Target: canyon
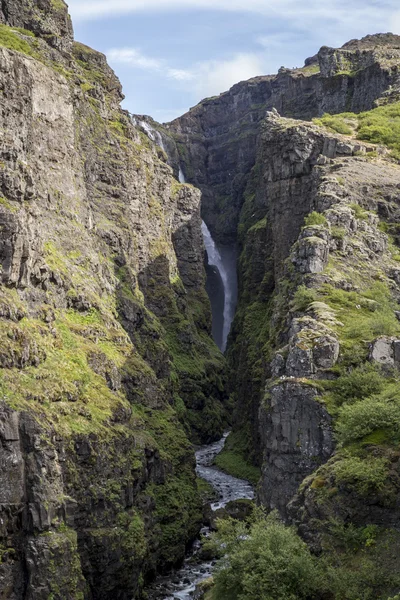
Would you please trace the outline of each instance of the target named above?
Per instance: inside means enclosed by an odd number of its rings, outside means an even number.
[[[348,572],[366,557],[400,575],[398,558],[400,493],[399,426],[400,269],[399,265],[400,157],[379,138],[380,128],[368,122],[370,110],[395,126],[400,95],[400,37],[386,33],[351,41],[340,49],[323,48],[302,67],[244,81],[217,97],[208,99],[167,125],[121,109],[122,87],[103,55],[75,41],[67,7],[63,0],[2,0],[0,7],[0,265],[0,598],[6,600],[93,600],[145,598],[147,585],[158,575],[180,565],[203,525],[204,505],[193,448],[216,443],[228,429],[233,429],[220,456],[259,475],[256,502],[294,526],[316,555],[330,553],[342,561],[344,533],[374,527],[373,541],[356,548]],[[383,578],[368,598],[386,598],[399,592],[398,586]],[[361,118],[367,119],[367,135],[360,135]]]

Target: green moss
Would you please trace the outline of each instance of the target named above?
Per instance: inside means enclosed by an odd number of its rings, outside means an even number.
[[[29,56],[35,57],[37,53],[35,51],[35,40],[32,40],[32,34],[22,29],[16,28],[12,28],[6,25],[0,24],[0,46],[22,53]]]
[[[248,441],[243,431],[231,433],[228,437],[224,448],[220,454],[215,458],[215,463],[220,469],[229,474],[240,479],[246,480],[256,485],[260,479],[261,473],[260,469],[247,461],[248,453]]]
[[[0,205],[2,206],[11,212],[15,213],[19,211],[19,207],[14,204],[13,204],[10,202],[5,198],[1,196],[0,197]]]
[[[313,211],[304,219],[305,226],[327,225],[327,221],[325,216],[322,214],[315,211]]]

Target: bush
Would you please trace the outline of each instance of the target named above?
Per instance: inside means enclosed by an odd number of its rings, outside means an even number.
[[[303,311],[307,309],[311,304],[317,300],[317,291],[311,288],[308,288],[304,285],[299,286],[294,295],[293,299],[291,303],[291,309],[294,311]]]
[[[324,215],[315,211],[313,211],[307,217],[306,216],[304,221],[306,226],[325,225],[327,224],[327,221]]]
[[[387,382],[380,372],[373,365],[367,364],[354,369],[347,374],[342,376],[331,384],[336,400],[340,403],[362,399],[380,393],[384,388]]]
[[[386,431],[388,436],[396,434],[400,427],[400,400],[389,400],[377,397],[373,397],[358,402],[352,405],[347,405],[341,408],[337,428],[337,433],[339,441],[344,444],[361,439],[377,431]],[[386,435],[380,435],[378,439],[385,439]]]
[[[347,455],[342,458],[332,466],[335,474],[337,483],[343,483],[355,488],[358,494],[365,496],[375,492],[380,491],[384,488],[387,477],[387,468],[388,464],[386,459],[382,458],[369,457],[364,459],[358,457]]]
[[[294,528],[287,527],[280,522],[276,512],[266,517],[262,510],[257,510],[249,531],[244,523],[236,523],[231,519],[224,521],[218,520],[218,532],[213,534],[209,543],[221,553],[225,555],[220,561],[214,579],[213,600],[296,600],[310,598],[317,589],[319,582],[316,559],[312,557],[307,546],[297,534]]]

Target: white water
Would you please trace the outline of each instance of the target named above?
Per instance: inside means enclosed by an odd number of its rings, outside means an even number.
[[[209,578],[212,574],[215,561],[201,562],[197,556],[202,544],[197,539],[191,553],[185,561],[181,569],[169,575],[157,578],[156,582],[147,590],[149,600],[188,600],[192,599],[197,585],[202,581]],[[228,433],[223,438],[217,442],[199,449],[196,453],[196,471],[199,476],[209,482],[218,493],[219,499],[211,505],[213,511],[224,508],[229,502],[240,499],[254,499],[254,490],[249,482],[237,479],[220,471],[212,465],[216,456],[223,450]],[[207,527],[203,527],[200,535],[207,536],[211,530]]]
[[[147,121],[143,120],[138,121],[136,118],[133,118],[135,124],[143,129],[148,137],[152,141],[162,148],[165,153],[166,151],[163,141],[162,136],[159,131],[152,127]]]
[[[230,331],[233,319],[235,314],[237,289],[236,270],[235,264],[232,265],[232,252],[223,253],[217,246],[204,220],[202,223],[202,231],[205,245],[208,257],[209,264],[217,268],[220,274],[223,284],[225,297],[224,304],[223,318],[222,353],[226,350],[228,336]]]
[[[182,184],[186,183],[186,180],[183,172],[180,166],[179,168],[179,174],[178,178],[180,183]]]
[[[236,256],[232,262],[232,252],[228,251],[224,253],[219,250],[205,222],[202,220],[202,230],[205,246],[207,252],[209,265],[215,267],[218,271],[222,279],[224,290],[224,298],[223,325],[222,342],[221,351],[225,352],[227,345],[227,341],[236,309],[237,291],[236,266]],[[187,182],[181,167],[179,167],[179,180],[181,184]]]

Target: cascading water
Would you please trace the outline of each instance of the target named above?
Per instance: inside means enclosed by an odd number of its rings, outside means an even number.
[[[236,248],[227,247],[223,248],[218,248],[205,222],[202,220],[202,231],[208,258],[209,265],[215,267],[218,271],[222,281],[224,293],[224,302],[222,318],[222,340],[220,344],[220,348],[223,353],[226,349],[228,336],[230,331],[236,308],[237,298]]]
[[[159,146],[165,153],[166,151],[162,137],[159,131],[152,127],[147,121],[143,120],[139,120],[133,117],[134,124],[142,128],[150,139]]]
[[[179,182],[183,184],[186,183],[186,180],[183,172],[180,166],[179,169],[179,174],[178,179],[179,177]]]
[[[208,258],[208,263],[209,267],[214,268],[218,273],[210,273],[211,277],[215,279],[213,291],[209,286],[208,290],[211,300],[213,311],[213,337],[223,353],[226,349],[228,336],[230,331],[236,308],[237,298],[236,248],[230,247],[222,247],[218,248],[205,222],[202,220],[202,231]],[[221,292],[218,292],[218,279],[221,279],[223,290],[223,308],[221,305],[220,298],[211,297],[216,295],[221,297]],[[181,184],[187,182],[181,167],[179,167],[179,180]],[[215,288],[217,288],[217,293],[215,294]]]
[[[205,222],[202,220],[202,231],[208,258],[207,273],[207,291],[210,297],[213,315],[213,338],[223,353],[226,349],[228,336],[230,331],[236,308],[237,296],[236,247],[217,247]],[[140,127],[152,141],[166,151],[161,134],[145,120],[133,117],[134,124]],[[181,167],[179,167],[178,178],[180,183],[186,183],[186,179]]]

